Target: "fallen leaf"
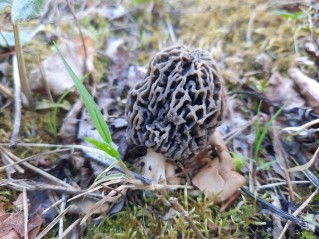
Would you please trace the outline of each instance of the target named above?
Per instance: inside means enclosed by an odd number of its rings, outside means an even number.
[[[17,200],[12,203],[20,210],[16,213],[5,213],[2,205],[0,205],[0,239],[20,239],[24,238],[24,220],[23,199],[22,192],[17,199]],[[43,221],[40,210],[38,210],[28,221],[28,239],[34,239],[39,232],[41,226]]]
[[[274,72],[271,76],[268,82],[268,86],[266,95],[268,99],[277,104],[279,106],[283,105],[288,99],[288,102],[286,106],[286,109],[296,108],[305,106],[305,102],[301,97],[292,87],[292,82],[288,79],[284,79],[278,72]]]
[[[220,134],[216,131],[209,141],[215,146],[218,152],[219,156],[214,159],[214,160],[209,162],[208,165],[201,170],[193,177],[192,181],[193,185],[200,189],[208,198],[213,198],[215,202],[221,202],[227,199],[237,191],[245,182],[245,178],[234,170],[233,160],[229,153],[227,152],[227,148]],[[211,157],[208,154],[204,157]]]
[[[299,88],[308,105],[313,108],[314,112],[319,115],[319,84],[316,80],[312,79],[300,71],[299,69],[295,68],[290,68],[288,72],[290,76],[294,81]]]
[[[29,83],[32,90],[41,91],[45,91],[45,86],[44,81],[46,79],[46,84],[53,95],[60,95],[70,88],[74,85],[73,81],[69,75],[57,53],[55,53],[43,61],[42,60],[43,71],[45,79],[44,79],[39,68],[31,72],[29,79]],[[77,76],[80,77],[87,73],[84,69],[83,65],[85,56],[80,37],[79,36],[71,39],[66,40],[58,47],[69,64]],[[92,72],[94,68],[93,63],[93,41],[89,38],[85,38],[86,47],[88,56],[86,60],[87,70]]]

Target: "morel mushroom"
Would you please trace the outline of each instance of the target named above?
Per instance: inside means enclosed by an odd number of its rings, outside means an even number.
[[[206,148],[209,137],[214,131],[216,127],[222,123],[224,114],[224,93],[223,84],[216,65],[207,52],[202,50],[196,50],[192,51],[185,47],[181,46],[176,46],[160,52],[150,61],[146,75],[143,81],[130,91],[128,95],[126,109],[128,124],[127,135],[127,139],[130,143],[147,147],[147,154],[145,158],[144,175],[156,182],[166,179],[165,172],[171,171],[171,165],[165,163],[167,158],[173,161],[179,161],[184,165],[195,156]]]

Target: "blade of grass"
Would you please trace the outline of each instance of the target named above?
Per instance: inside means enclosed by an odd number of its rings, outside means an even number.
[[[273,122],[279,115],[285,107],[286,106],[286,102],[271,118],[266,124],[259,136],[257,140],[257,142],[255,148],[256,149],[255,154],[254,156],[257,156],[257,157],[254,158],[258,161],[258,154],[262,143],[264,139],[264,138],[268,132]]]
[[[102,138],[105,142],[110,144],[112,141],[111,135],[109,131],[109,129],[100,111],[93,99],[85,87],[78,78],[69,65],[56,45],[57,44],[54,44],[57,51],[59,55],[63,62],[63,63],[75,84],[76,87],[79,92],[82,99],[90,115],[97,130]]]
[[[260,115],[262,102],[261,100],[258,106],[257,113],[257,118],[255,122],[255,129],[256,127],[255,137],[256,141],[259,137],[260,135]],[[254,159],[257,160],[259,149],[255,144],[254,151]]]
[[[117,159],[120,159],[120,156],[118,151],[110,144],[93,139],[94,138],[85,137],[84,139],[88,142],[92,144],[98,148],[104,151],[110,155],[111,156]]]

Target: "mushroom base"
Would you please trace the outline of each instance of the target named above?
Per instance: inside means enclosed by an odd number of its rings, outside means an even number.
[[[166,162],[167,158],[163,155],[159,153],[154,152],[152,149],[148,148],[147,150],[147,154],[146,155],[142,160],[144,163],[142,174],[145,177],[152,180],[154,183],[162,182],[166,183],[166,172],[165,174],[166,168]]]
[[[168,158],[161,154],[156,152],[149,148],[148,148],[145,156],[140,157],[138,161],[134,163],[135,170],[145,177],[151,180],[155,183],[160,183],[172,185],[177,185],[181,184],[181,178],[176,176],[176,165],[168,160]]]

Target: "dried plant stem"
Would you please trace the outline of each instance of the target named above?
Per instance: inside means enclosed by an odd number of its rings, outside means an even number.
[[[254,199],[265,207],[272,212],[277,214],[278,215],[282,218],[288,221],[289,219],[303,228],[313,230],[314,226],[313,224],[298,218],[294,216],[275,207],[271,204],[265,200],[260,198],[253,193],[249,191],[246,187],[241,187],[241,190],[246,194]]]
[[[58,215],[41,233],[37,234],[39,235],[36,237],[36,239],[40,239],[44,237],[54,226],[60,219],[61,218],[63,218],[65,214],[69,211],[70,207],[69,205],[65,210]]]
[[[273,238],[278,238],[279,234],[280,235],[283,228],[282,223],[281,225],[281,220],[280,216],[275,213],[271,213],[271,214],[273,221],[273,228],[272,232]],[[278,197],[275,193],[272,192],[271,195],[271,197],[273,201],[272,203],[274,207],[281,209],[281,206],[280,201]]]
[[[59,236],[59,239],[67,238],[66,237],[80,222],[81,218],[78,219],[71,224],[63,233],[63,234]]]
[[[27,162],[22,162],[21,164],[26,167],[35,172],[39,174],[45,178],[59,185],[62,185],[68,188],[72,188],[73,190],[73,187],[69,184],[61,180],[38,168],[34,166]],[[17,162],[21,161],[21,159],[13,154],[8,150],[2,147],[1,150],[7,154],[10,158]]]
[[[59,153],[68,151],[71,149],[57,149],[59,150],[54,150],[41,153],[27,157],[28,158],[21,159],[21,161],[15,162],[10,159],[10,164],[0,167],[0,171],[9,167],[15,167],[16,170],[20,172],[18,173],[24,173],[23,167],[22,169],[18,164],[23,163],[21,162],[32,160],[36,158],[38,158],[42,156],[55,153]],[[1,145],[0,147],[0,152],[1,150]]]
[[[82,41],[82,45],[84,50],[84,54],[83,69],[85,73],[88,72],[87,60],[88,58],[87,48],[86,46],[84,37],[81,29],[75,14],[71,5],[69,2],[69,0],[66,0],[66,2],[72,15],[76,25],[79,31],[81,40]]]
[[[20,38],[19,29],[17,24],[14,24],[13,27],[14,36],[15,44],[15,49],[17,57],[18,66],[20,79],[22,90],[27,99],[27,106],[30,110],[32,107],[32,96],[30,87],[27,81],[26,75],[25,64],[22,51],[22,47],[20,42]]]
[[[66,197],[64,193],[62,195],[62,200],[63,200],[60,206],[60,211],[64,211],[66,206]],[[61,235],[63,235],[63,218],[61,217],[59,221],[59,237],[60,239]]]
[[[310,195],[306,201],[302,203],[302,204],[293,214],[293,216],[297,216],[310,202],[313,198],[318,192],[318,189],[316,189],[316,191]],[[278,238],[279,239],[283,238],[286,231],[291,223],[291,221],[287,221],[281,233]]]
[[[28,239],[28,203],[27,192],[25,188],[23,190],[23,200],[24,216],[24,238],[27,239]]]
[[[280,134],[277,130],[276,124],[276,120],[274,120],[273,123],[272,131],[273,133],[273,142],[276,159],[279,165],[284,171],[284,173],[287,184],[290,197],[294,200],[294,191],[291,182],[292,181],[289,173],[286,169],[288,168],[288,161],[287,156],[284,150],[280,141],[279,134]]]
[[[12,59],[13,59],[13,72],[14,88],[15,108],[15,112],[13,126],[13,130],[10,143],[10,148],[15,148],[16,146],[20,128],[21,122],[21,83],[18,72],[17,71],[18,68],[17,57],[14,56]]]
[[[166,206],[170,206],[172,207],[182,215],[189,224],[197,236],[197,237],[201,239],[205,239],[204,235],[203,235],[195,224],[188,212],[189,211],[184,210],[182,206],[179,203],[176,197],[171,197],[168,202],[164,196],[160,196],[162,197],[160,198],[162,201]]]

